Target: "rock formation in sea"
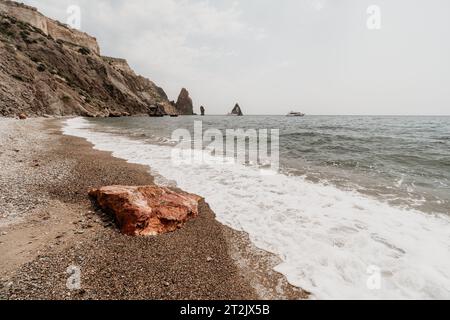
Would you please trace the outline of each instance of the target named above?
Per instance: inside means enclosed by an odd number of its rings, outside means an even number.
[[[193,102],[191,98],[187,89],[183,88],[180,93],[178,99],[176,103],[176,107],[177,111],[180,115],[192,115],[194,114],[193,107]]]
[[[206,111],[204,107],[202,106],[200,107],[201,115],[201,116],[205,116],[205,111]]]
[[[231,113],[231,115],[242,116],[243,116],[243,112],[242,112],[241,108],[237,102]]]
[[[99,47],[95,38],[44,16],[34,8],[11,1],[0,0],[0,55],[1,59],[0,76],[0,116],[16,116],[22,113],[31,116],[55,115],[59,116],[76,115],[105,117],[126,115],[147,114],[151,112],[152,106],[160,106],[166,114],[178,114],[175,106],[170,103],[164,90],[151,81],[134,73],[125,59],[101,56]]]
[[[149,109],[148,115],[151,117],[163,117],[167,114],[164,109],[161,105],[153,105],[149,107],[150,111]]]
[[[189,220],[198,216],[198,204],[203,199],[199,196],[183,192],[176,192],[166,188],[155,186],[109,186],[98,189],[93,189],[88,193],[97,203],[99,207],[115,216],[115,219],[122,233],[131,236],[152,236],[175,231],[180,228]]]

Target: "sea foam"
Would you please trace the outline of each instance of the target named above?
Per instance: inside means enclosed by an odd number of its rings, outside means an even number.
[[[431,215],[410,209],[394,207],[376,199],[321,183],[310,182],[300,177],[282,175],[262,175],[258,168],[236,164],[211,165],[205,164],[176,165],[171,159],[172,147],[149,144],[135,139],[89,130],[91,124],[84,118],[69,119],[64,128],[65,134],[84,138],[93,143],[96,149],[113,152],[113,156],[135,163],[150,166],[152,173],[163,177],[166,184],[174,180],[181,189],[204,196],[217,216],[219,221],[237,230],[247,232],[255,246],[279,256],[282,262],[275,270],[285,275],[292,285],[300,287],[312,293],[312,299],[450,299],[450,219],[442,215]]]

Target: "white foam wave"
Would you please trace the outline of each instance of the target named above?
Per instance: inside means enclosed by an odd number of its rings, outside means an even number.
[[[98,149],[113,152],[114,156],[125,159],[133,163],[148,165],[165,179],[175,181],[182,189],[204,196],[216,214],[219,221],[235,229],[247,232],[258,247],[278,255],[283,262],[275,269],[287,277],[289,283],[312,292],[316,299],[450,299],[450,221],[447,217],[428,215],[417,211],[398,208],[353,192],[339,190],[332,186],[309,182],[300,177],[288,176],[280,174],[269,176],[261,175],[258,169],[243,165],[197,164],[177,166],[171,160],[172,147],[154,145],[104,133],[89,131],[89,123],[82,118],[68,120],[64,130],[65,134],[86,138]],[[381,287],[377,289],[377,274],[370,273],[378,268],[381,272]]]

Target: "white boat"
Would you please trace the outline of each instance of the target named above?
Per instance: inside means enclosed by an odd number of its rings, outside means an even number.
[[[304,113],[291,111],[287,116],[290,117],[304,117],[305,115]]]

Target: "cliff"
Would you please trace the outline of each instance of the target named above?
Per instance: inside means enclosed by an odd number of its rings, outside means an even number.
[[[102,57],[96,39],[86,34],[45,17],[34,8],[10,1],[0,0],[0,115],[13,116],[23,113],[33,116],[54,115],[112,116],[142,114],[147,114],[156,108],[164,110],[168,114],[178,114],[176,107],[171,105],[163,89],[144,77],[135,74],[124,59]]]

